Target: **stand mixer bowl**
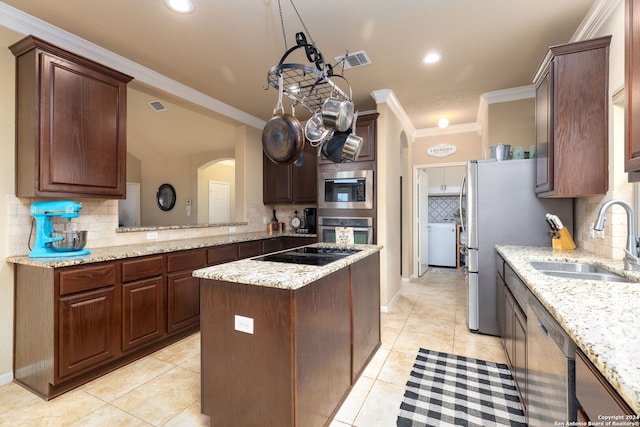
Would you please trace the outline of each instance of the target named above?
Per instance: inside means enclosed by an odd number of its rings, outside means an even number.
[[[74,230],[72,231],[54,231],[51,237],[56,238],[62,237],[63,239],[51,243],[53,249],[60,252],[75,251],[82,250],[86,244],[87,240],[87,230]]]

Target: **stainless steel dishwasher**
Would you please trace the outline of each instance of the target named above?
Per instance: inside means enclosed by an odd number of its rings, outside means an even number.
[[[576,347],[573,341],[552,316],[534,296],[530,294],[527,311],[527,338],[528,342],[527,351],[528,375],[528,422],[530,426],[554,425],[554,422],[576,421],[575,384],[575,357]]]

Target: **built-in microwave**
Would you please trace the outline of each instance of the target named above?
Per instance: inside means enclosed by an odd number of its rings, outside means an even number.
[[[374,185],[373,170],[353,170],[347,171],[320,172],[318,182],[318,208],[324,208],[353,209],[372,209],[373,205]]]

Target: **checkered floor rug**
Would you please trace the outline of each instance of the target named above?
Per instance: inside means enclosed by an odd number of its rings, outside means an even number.
[[[526,422],[513,380],[507,365],[443,353],[424,349],[420,349],[408,381],[397,421],[398,427],[439,426],[527,426]]]

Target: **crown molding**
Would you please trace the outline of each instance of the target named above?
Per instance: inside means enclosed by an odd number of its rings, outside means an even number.
[[[384,103],[388,105],[391,110],[400,121],[407,134],[411,135],[415,130],[414,126],[392,90],[388,89],[381,89],[379,90],[375,90],[370,93],[376,104],[380,104]]]
[[[30,34],[43,39],[60,47],[134,77],[137,83],[152,87],[226,117],[244,124],[260,129],[264,128],[265,121],[242,111],[163,75],[68,32],[5,4],[0,1],[0,25],[26,36]]]
[[[592,6],[587,13],[587,14],[578,27],[570,40],[571,42],[587,40],[594,37],[602,25],[619,6],[623,0],[597,0]]]
[[[481,96],[486,102],[488,104],[517,101],[518,100],[534,98],[535,96],[535,85],[526,85],[528,86],[523,86],[483,93]]]

